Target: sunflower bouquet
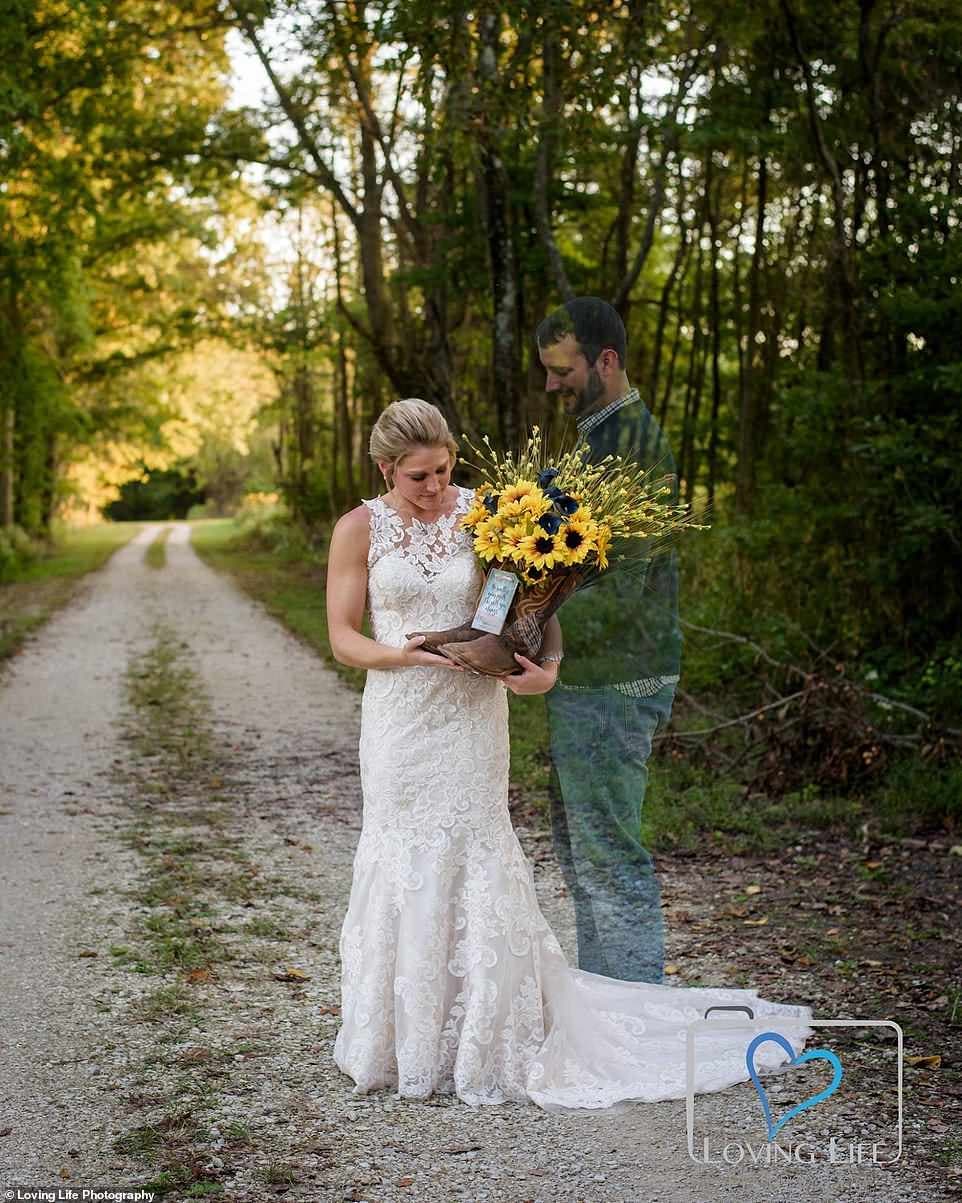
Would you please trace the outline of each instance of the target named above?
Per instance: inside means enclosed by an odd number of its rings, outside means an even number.
[[[513,653],[535,657],[541,648],[546,622],[571,593],[594,582],[602,574],[663,551],[683,527],[694,526],[686,507],[665,499],[673,493],[672,478],[611,455],[595,463],[588,462],[589,450],[582,445],[549,457],[542,431],[535,426],[520,454],[497,454],[485,435],[482,449],[465,440],[480,462],[474,465],[484,477],[461,524],[473,534],[475,553],[488,572],[473,623],[427,635],[422,647],[486,675],[502,676],[519,670]],[[483,606],[493,595],[502,601],[502,622],[491,623],[497,604],[485,615]]]

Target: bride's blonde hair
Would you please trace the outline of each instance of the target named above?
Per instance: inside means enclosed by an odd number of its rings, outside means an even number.
[[[376,421],[371,432],[369,444],[370,457],[376,463],[390,460],[391,466],[386,475],[389,486],[393,486],[394,473],[400,460],[418,446],[446,446],[453,458],[457,455],[458,446],[441,411],[429,402],[414,397],[390,403]]]

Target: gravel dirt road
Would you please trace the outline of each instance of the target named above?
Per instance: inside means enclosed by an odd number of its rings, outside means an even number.
[[[358,1098],[331,1060],[339,1000],[337,942],[360,824],[357,742],[360,701],[316,656],[192,552],[187,525],[175,525],[163,568],[145,565],[144,550],[161,528],[149,527],[84,584],[75,600],[32,639],[0,679],[0,962],[3,972],[0,1187],[80,1186],[123,1189],[160,1181],[171,1198],[392,1201],[695,1202],[909,1201],[939,1198],[912,1163],[911,1151],[890,1171],[871,1164],[694,1164],[686,1152],[685,1101],[629,1106],[619,1111],[556,1115],[516,1104],[474,1110],[448,1098],[413,1104],[385,1092]],[[161,644],[169,664],[182,665],[197,714],[179,734],[208,752],[186,772],[174,771],[165,745],[139,745],[129,732],[151,728],[131,700],[130,677]],[[212,967],[190,961],[179,936],[161,945],[174,955],[160,973],[130,951],[159,938],[176,919],[178,900],[155,889],[157,872],[175,876],[202,904],[190,921],[219,953]],[[542,905],[570,957],[573,943],[570,913],[542,834],[518,831],[534,865]],[[758,1098],[750,1085],[699,1100],[701,1118],[758,1135]]]

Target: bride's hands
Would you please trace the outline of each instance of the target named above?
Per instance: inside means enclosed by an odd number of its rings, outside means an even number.
[[[547,666],[540,665],[516,652],[515,659],[524,672],[501,677],[504,684],[516,694],[539,694],[548,692],[554,687],[558,674],[558,664],[551,660]]]
[[[427,637],[423,635],[417,635],[407,640],[400,650],[402,667],[415,666],[423,666],[447,668],[461,672],[465,671],[464,667],[446,657],[424,650],[420,646]]]

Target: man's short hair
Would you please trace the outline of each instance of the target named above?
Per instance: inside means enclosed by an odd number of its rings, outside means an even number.
[[[627,337],[624,324],[616,309],[607,302],[597,297],[577,297],[566,302],[542,320],[536,331],[536,342],[541,347],[548,347],[560,341],[568,334],[573,334],[582,353],[590,365],[594,364],[602,351],[609,348],[616,352],[621,369],[625,367]]]

